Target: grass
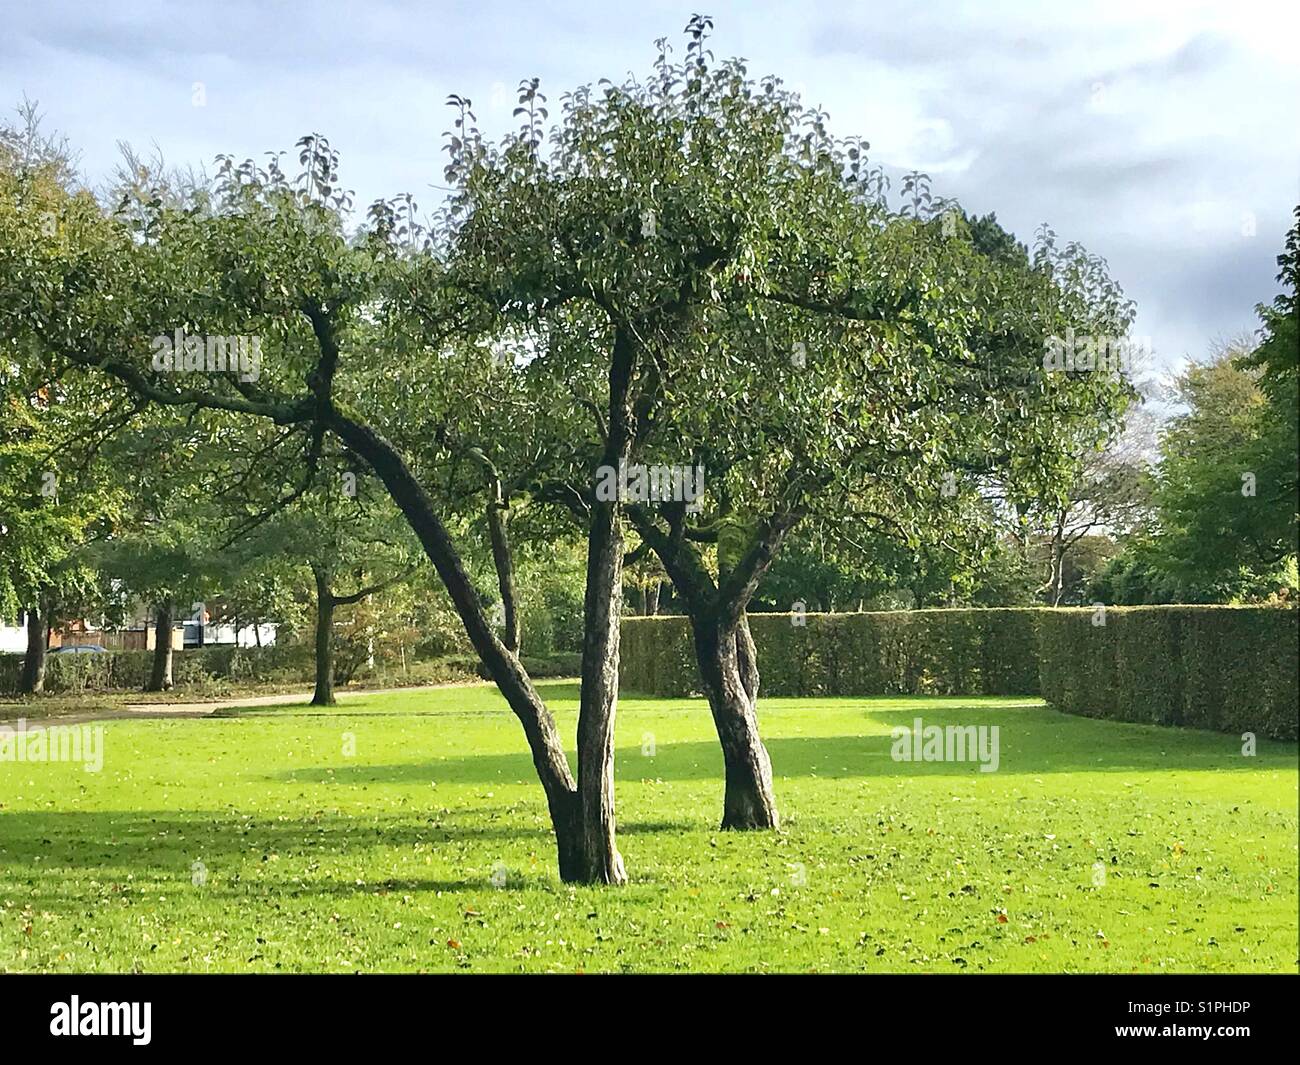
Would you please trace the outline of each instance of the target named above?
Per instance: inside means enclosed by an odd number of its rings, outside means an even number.
[[[786,825],[780,834],[720,833],[720,753],[702,702],[625,697],[620,703],[617,764],[621,846],[632,882],[619,890],[560,885],[544,805],[518,725],[491,687],[360,696],[331,710],[280,706],[210,719],[106,722],[105,762],[99,774],[65,763],[0,763],[0,971],[406,971],[1297,971],[1297,767],[1295,746],[1262,741],[1250,758],[1236,737],[1066,717],[1033,700],[913,698],[763,699],[760,709]],[[929,724],[999,725],[1000,769],[982,774],[973,763],[893,762],[889,730],[919,717]],[[542,686],[568,737],[574,733],[577,686],[553,681]]]

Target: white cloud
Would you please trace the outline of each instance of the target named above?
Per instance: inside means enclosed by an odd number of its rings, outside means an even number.
[[[754,74],[776,73],[830,113],[834,131],[867,137],[875,159],[898,171],[921,168],[934,175],[936,194],[957,196],[977,213],[993,211],[1026,242],[1041,221],[1105,257],[1139,307],[1138,331],[1152,336],[1166,359],[1204,352],[1215,335],[1230,335],[1253,325],[1253,305],[1274,295],[1275,258],[1300,191],[1299,74],[1293,51],[1300,34],[1300,6],[1241,0],[1232,4],[1101,0],[1087,5],[908,3],[899,0],[856,7],[820,0],[794,6],[766,1],[715,3],[715,53],[745,55]],[[304,132],[323,131],[342,152],[345,184],[356,189],[358,203],[408,190],[427,203],[442,178],[443,101],[450,91],[470,95],[490,132],[507,127],[519,78],[538,74],[552,99],[578,84],[648,69],[657,36],[678,42],[688,9],[658,2],[620,10],[574,4],[376,2],[358,6],[343,0],[293,7],[238,0],[189,5],[49,0],[8,13],[0,48],[0,106],[27,94],[40,100],[51,124],[70,135],[91,175],[105,176],[117,160],[116,141],[158,146],[172,164],[207,163],[220,151],[243,157],[290,146]],[[190,102],[195,81],[205,83],[206,107]]]

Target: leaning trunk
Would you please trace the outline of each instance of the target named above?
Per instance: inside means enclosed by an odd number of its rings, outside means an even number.
[[[693,621],[693,638],[702,680],[724,756],[725,785],[723,829],[774,829],[779,827],[769,755],[759,735],[755,710],[758,692],[758,674],[755,647],[744,615],[732,628],[711,617]]]
[[[425,492],[391,444],[374,430],[335,411],[330,411],[330,425],[342,439],[368,461],[413,529],[437,571],[461,619],[470,642],[523,727],[546,798],[557,841],[558,861],[562,879],[574,879],[572,872],[581,866],[575,855],[577,791],[553,717],[518,660],[495,635],[483,611],[477,592],[451,539]]]
[[[169,690],[173,685],[173,649],[174,605],[170,599],[158,604],[156,608],[155,625],[155,646],[150,677],[145,690],[153,692]]]
[[[332,636],[334,601],[328,574],[323,570],[319,569],[314,572],[317,595],[317,608],[315,646],[315,687],[311,705],[329,706],[334,704],[332,662]]]
[[[44,609],[39,606],[27,612],[27,647],[20,682],[20,692],[24,694],[40,694],[44,688],[47,635],[47,627]]]
[[[487,507],[487,521],[493,556],[503,608],[504,633],[503,642],[508,650],[518,655],[521,646],[521,623],[518,610],[512,553],[510,549],[505,506],[494,501]]]

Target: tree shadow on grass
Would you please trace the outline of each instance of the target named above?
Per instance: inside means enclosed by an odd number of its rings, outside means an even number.
[[[0,878],[22,878],[21,869],[42,880],[59,870],[100,870],[105,884],[133,873],[137,878],[152,875],[190,883],[195,860],[213,872],[290,856],[295,859],[324,860],[355,858],[372,849],[408,850],[421,843],[435,856],[440,848],[471,844],[534,842],[540,854],[553,855],[554,840],[539,787],[535,802],[509,809],[510,822],[494,823],[507,808],[472,806],[427,815],[386,813],[284,818],[272,814],[248,819],[230,811],[17,811],[0,813]],[[644,820],[619,824],[619,836],[651,835],[703,827],[681,820]],[[474,878],[452,886],[479,884]]]
[[[944,707],[927,706],[918,709],[875,711],[863,717],[871,732],[820,737],[777,736],[765,739],[777,778],[867,779],[918,776],[1039,776],[1064,773],[1213,771],[1238,772],[1295,767],[1295,745],[1260,740],[1256,756],[1242,756],[1240,737],[1229,734],[1105,721],[1064,715],[1047,709]],[[531,760],[523,753],[423,759],[393,764],[303,768],[270,775],[272,780],[352,786],[423,783],[432,780],[448,783],[498,784],[533,781]],[[654,757],[644,754],[639,746],[620,747],[616,752],[616,777],[624,783],[640,780],[689,781],[722,780],[721,750],[715,740],[656,744]],[[973,753],[962,761],[905,761],[893,759],[895,729],[912,729],[918,717],[924,727],[998,726],[998,763],[996,771],[983,772]]]

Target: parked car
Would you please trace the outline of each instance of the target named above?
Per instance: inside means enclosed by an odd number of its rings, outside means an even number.
[[[107,649],[100,645],[75,645],[73,646],[63,646],[56,648],[50,649],[49,654],[72,653],[106,653]]]

